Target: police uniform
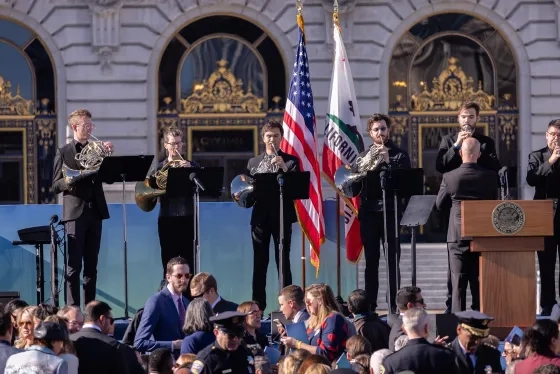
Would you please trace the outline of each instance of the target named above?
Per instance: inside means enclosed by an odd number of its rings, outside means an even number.
[[[242,374],[246,373],[251,374],[255,373],[254,366],[254,359],[251,353],[240,343],[239,347],[235,351],[231,351],[221,348],[217,341],[197,353],[196,359],[193,363],[191,370],[192,374]],[[228,334],[238,336],[240,340],[244,332],[243,321],[247,314],[235,312],[225,312],[209,318],[214,324],[214,328]]]
[[[445,347],[440,345],[431,344],[424,338],[410,339],[405,346],[398,351],[387,356],[383,361],[380,372],[383,374],[396,374],[404,371],[409,370],[416,374],[451,373],[458,373],[457,361],[454,353]]]
[[[459,336],[446,346],[453,351],[457,357],[457,364],[460,369],[460,373],[471,374],[484,374],[486,366],[492,367],[492,373],[503,373],[501,362],[501,354],[499,350],[494,347],[479,342],[475,352],[472,354],[465,349],[459,342]],[[478,311],[455,312],[458,319],[460,327],[468,332],[473,336],[482,339],[489,337],[489,324],[494,318]]]

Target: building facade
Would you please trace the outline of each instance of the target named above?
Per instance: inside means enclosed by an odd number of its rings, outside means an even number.
[[[206,165],[224,165],[226,186],[245,167],[247,159],[259,152],[260,126],[269,118],[281,119],[297,42],[296,6],[294,1],[273,0],[0,0],[0,203],[54,203],[56,199],[49,190],[55,150],[73,136],[66,120],[68,113],[78,108],[87,108],[94,114],[95,137],[115,143],[115,155],[162,154],[161,130],[172,123],[182,127],[187,138],[186,155]],[[484,131],[495,139],[502,164],[519,168],[516,194],[520,199],[533,197],[524,177],[529,151],[543,146],[547,122],[560,116],[560,0],[447,0],[339,0],[339,15],[363,123],[375,112],[389,112],[393,118],[392,138],[411,155],[414,166],[425,168],[427,193],[436,193],[441,177],[435,170],[434,162],[441,136],[456,129],[456,107],[463,99],[474,99],[482,103],[481,125]],[[321,145],[332,70],[332,0],[307,0],[302,4],[319,141]],[[441,219],[437,217],[425,227],[436,238],[445,238]],[[106,185],[108,201],[120,202],[120,186]],[[134,183],[126,186],[128,199],[133,200]],[[326,198],[335,193],[324,183]]]

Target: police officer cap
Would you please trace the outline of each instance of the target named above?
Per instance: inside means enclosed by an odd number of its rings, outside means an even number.
[[[487,337],[489,334],[489,323],[495,318],[478,311],[465,311],[455,313],[455,316],[458,318],[460,326],[464,329],[470,332],[473,336],[482,337]]]
[[[241,334],[244,330],[243,324],[244,320],[247,314],[245,313],[236,312],[232,311],[221,313],[215,316],[210,317],[210,321],[214,323],[215,327],[216,328],[228,334]]]

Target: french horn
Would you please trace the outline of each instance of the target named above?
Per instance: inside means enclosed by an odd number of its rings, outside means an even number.
[[[111,155],[112,151],[107,148],[101,141],[91,134],[89,136],[95,140],[93,141],[89,141],[87,145],[83,147],[80,153],[75,154],[75,159],[83,169],[78,170],[70,168],[64,163],[62,167],[62,172],[64,179],[68,185],[72,185],[81,180],[91,175],[98,173],[103,159]]]
[[[377,169],[383,159],[381,151],[385,145],[377,145],[374,143],[364,157],[357,157],[353,165],[341,165],[336,171],[334,175],[334,182],[336,187],[345,197],[352,198],[360,195],[363,185],[363,180],[367,175],[368,172]]]

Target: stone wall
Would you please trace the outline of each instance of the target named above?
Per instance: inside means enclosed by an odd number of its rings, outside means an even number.
[[[59,124],[65,123],[67,113],[79,107],[86,107],[93,111],[96,137],[114,141],[117,155],[140,154],[154,154],[156,147],[156,104],[157,72],[160,56],[171,36],[192,20],[212,14],[229,14],[250,20],[269,32],[281,50],[289,77],[297,35],[294,1],[277,0],[0,0],[0,17],[7,17],[31,27],[43,40],[52,54],[57,76],[57,107]],[[559,26],[560,1],[534,0],[530,1],[508,0],[450,1],[426,0],[339,0],[342,31],[352,68],[361,115],[364,121],[373,113],[388,110],[388,68],[393,47],[407,29],[430,14],[449,11],[461,11],[483,18],[501,30],[517,57],[520,119],[520,163],[525,169],[528,153],[533,149],[543,147],[547,122],[560,116],[560,69]],[[304,5],[305,28],[319,134],[323,131],[332,67],[332,43],[331,28],[332,2],[325,0],[305,0]],[[59,128],[58,143],[63,145],[71,135],[68,129]],[[116,186],[108,186],[108,201],[121,198]],[[524,198],[531,198],[531,189],[524,188]]]

